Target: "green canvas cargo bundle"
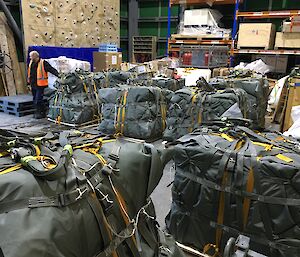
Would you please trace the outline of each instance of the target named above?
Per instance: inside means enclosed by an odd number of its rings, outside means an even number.
[[[169,95],[167,92],[156,87],[136,87],[124,86],[126,87],[100,89],[99,94],[102,110],[102,118],[98,128],[102,133],[111,134],[117,134],[119,133],[125,136],[134,138],[151,140],[161,138],[163,132],[165,128],[166,116],[167,109],[166,94]]]
[[[214,77],[216,78],[212,78],[209,80],[209,84],[213,87],[218,90],[223,90],[229,87],[229,84],[226,78],[222,77]]]
[[[184,88],[184,89],[176,91],[171,99],[171,103],[167,115],[167,127],[163,136],[164,140],[171,141],[175,140],[199,127],[203,123],[219,120],[226,118],[247,118],[248,114],[248,106],[245,91],[240,89],[226,89],[222,91],[206,92],[202,91],[197,88]]]
[[[224,89],[229,87],[234,88],[239,88],[245,90],[247,94],[248,102],[249,117],[253,122],[253,129],[263,129],[265,126],[265,118],[267,106],[269,89],[268,80],[265,78],[251,77],[247,78],[221,77],[219,78],[214,78],[210,80],[210,85],[217,89]]]
[[[163,139],[168,141],[172,141],[192,131],[200,125],[201,121],[201,111],[202,95],[197,88],[184,88],[177,91],[172,95],[170,106],[167,113],[167,127],[163,135]]]
[[[182,89],[185,85],[185,79],[176,79],[160,77],[157,77],[153,78],[144,79],[137,78],[129,80],[129,84],[131,85],[135,85],[153,87],[158,87],[162,89],[173,91],[175,92],[176,91]]]
[[[73,256],[84,257],[161,257],[166,256],[183,257],[183,253],[178,249],[172,237],[158,230],[156,225],[154,208],[149,197],[159,181],[162,174],[163,160],[159,152],[151,145],[136,141],[101,136],[96,133],[85,133],[77,131],[65,131],[59,134],[49,133],[41,138],[31,138],[1,130],[0,134],[2,139],[0,165],[0,247],[5,257],[38,257],[42,256],[65,257]]]
[[[212,255],[211,251],[223,252],[224,246],[230,237],[237,238],[240,234],[250,238],[250,249],[271,257],[300,256],[300,234],[299,230],[300,192],[300,166],[299,143],[283,137],[281,134],[272,132],[256,133],[245,127],[226,128],[226,127],[212,127],[202,127],[192,133],[181,138],[170,148],[175,164],[175,177],[172,189],[172,205],[171,210],[166,219],[167,228],[175,238],[181,243],[205,250]]]
[[[201,114],[203,124],[210,121],[218,120],[224,118],[247,118],[248,114],[247,95],[245,91],[241,89],[225,89],[225,90],[214,92],[208,92],[203,94],[202,105],[202,112]]]
[[[243,79],[234,79],[231,83],[231,87],[235,88],[239,88],[245,90],[248,96],[248,101],[249,117],[253,122],[253,129],[265,129],[265,118],[268,101],[269,89],[268,79],[264,78],[245,78]]]
[[[79,71],[75,71],[75,72],[67,74],[62,78],[55,84],[56,90],[55,94],[52,95],[49,100],[49,109],[48,118],[59,123],[61,122],[74,125],[78,125],[89,122],[99,119],[99,106],[98,102],[97,91],[102,85],[101,80],[101,74]]]
[[[135,76],[135,74],[131,72],[119,71],[110,71],[105,73],[107,78],[106,79],[108,83],[106,87],[114,87],[120,84],[122,85],[127,84],[127,81]]]

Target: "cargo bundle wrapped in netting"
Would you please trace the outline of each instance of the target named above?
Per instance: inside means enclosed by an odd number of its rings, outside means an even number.
[[[148,86],[158,87],[162,89],[173,91],[175,92],[176,91],[182,89],[185,85],[185,79],[178,79],[162,77],[153,77],[155,78],[142,79],[138,78],[130,79],[129,82],[130,85]]]
[[[55,83],[56,92],[51,97],[49,101],[49,109],[48,118],[53,121],[69,125],[79,125],[89,123],[99,119],[100,112],[97,94],[98,90],[102,86],[101,79],[102,75],[96,73],[86,72],[78,70],[74,72],[66,74]]]
[[[274,132],[256,133],[245,127],[229,127],[225,122],[223,127],[218,126],[203,127],[177,140],[171,148],[175,165],[175,177],[172,189],[172,205],[171,210],[166,219],[167,228],[178,242],[200,249],[205,249],[207,253],[212,253],[208,250],[222,252],[227,241],[231,237],[237,238],[238,234],[244,235],[251,238],[250,249],[271,257],[300,256],[300,221],[299,217],[300,207],[300,158],[299,143]]]
[[[121,134],[128,137],[153,140],[161,137],[165,128],[167,107],[167,96],[170,96],[169,92],[156,87],[136,87],[125,86],[121,87],[100,89],[99,94],[102,112],[101,123],[100,121],[99,129],[102,133],[113,134]]]
[[[105,73],[106,79],[106,86],[104,87],[114,87],[118,85],[122,85],[127,84],[127,81],[132,78],[135,77],[135,74],[130,72],[120,71],[109,71]]]
[[[200,125],[201,121],[201,116],[202,96],[201,92],[197,88],[193,88],[184,88],[175,92],[171,99],[170,106],[167,113],[167,120],[166,122],[167,126],[165,132],[164,130],[163,139],[168,141],[172,141],[192,131]]]
[[[220,90],[216,92],[205,92],[203,95],[202,105],[201,107],[202,111],[201,114],[202,122],[208,122],[212,121],[221,120],[224,118],[233,118],[240,119],[247,118],[248,114],[247,94],[244,90],[240,89],[231,89],[229,88],[224,90]]]
[[[173,238],[159,230],[156,224],[154,207],[149,197],[161,178],[163,167],[163,160],[159,152],[152,145],[141,142],[99,135],[99,132],[65,131],[61,133],[50,133],[34,138],[6,131],[0,130],[1,141],[0,146],[1,153],[0,162],[0,239],[1,253],[6,257],[38,257],[42,256],[55,257],[73,256],[78,257],[106,257],[110,256],[135,257],[183,257],[183,253],[178,249]]]
[[[199,127],[203,123],[213,122],[227,118],[243,119],[248,117],[248,107],[246,93],[243,89],[227,89],[218,91],[208,92],[203,91],[198,88],[189,87],[176,91],[171,99],[170,107],[167,113],[167,127],[163,136],[164,140],[171,141],[175,140]]]
[[[265,118],[267,106],[269,90],[268,80],[265,78],[251,77],[247,78],[221,77],[219,78],[214,78],[210,80],[210,84],[217,89],[224,89],[229,87],[234,88],[239,88],[245,90],[247,94],[248,102],[249,117],[253,122],[253,129],[263,129],[265,126]]]

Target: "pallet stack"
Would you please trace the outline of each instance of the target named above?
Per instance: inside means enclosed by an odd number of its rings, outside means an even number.
[[[0,112],[2,112],[19,117],[25,116],[31,114],[33,114],[35,110],[33,104],[32,96],[30,95],[19,95],[17,96],[12,96],[0,97]]]
[[[2,13],[0,13],[0,96],[11,96],[19,94],[23,94],[27,92],[26,83],[24,76],[24,72],[22,72],[18,59],[15,41],[11,30],[8,25],[5,15]]]

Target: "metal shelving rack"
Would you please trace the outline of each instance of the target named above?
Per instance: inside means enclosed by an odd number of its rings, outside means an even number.
[[[183,40],[179,39],[175,39],[171,38],[170,29],[170,20],[169,18],[168,27],[168,37],[169,39],[167,43],[168,54],[168,56],[171,51],[180,52],[182,48],[183,48],[187,45],[194,47],[198,45],[199,46],[224,46],[222,47],[228,46],[228,54],[233,41],[229,38],[222,38],[224,39],[219,38],[207,37],[209,38],[204,37],[197,39],[188,39],[188,38]],[[188,6],[191,5],[200,5],[207,4],[207,0],[169,0],[169,11],[172,5],[174,5],[179,4]],[[214,0],[213,3],[215,5],[231,5],[236,3],[236,0]],[[244,0],[240,0],[241,2]]]
[[[289,49],[285,50],[284,49],[272,50],[242,49],[237,49],[235,48],[237,37],[238,28],[240,19],[265,19],[280,18],[284,18],[296,16],[300,16],[300,10],[288,10],[270,11],[248,12],[244,12],[240,11],[240,5],[242,4],[246,5],[248,1],[244,0],[215,0],[212,4],[234,4],[235,11],[234,12],[234,19],[232,33],[232,37],[230,55],[230,63],[232,67],[234,60],[234,56],[238,54],[258,54],[281,55],[300,55],[300,50],[293,50]],[[206,3],[206,0],[169,0],[169,8],[175,4],[183,4],[187,5],[200,4],[200,5]],[[168,34],[169,38],[172,35]],[[175,43],[172,40],[171,43]],[[193,44],[197,44],[195,41]]]
[[[243,12],[239,11],[241,0],[236,0],[235,5],[235,11],[233,29],[232,36],[233,42],[232,40],[232,45],[230,53],[230,63],[233,67],[234,57],[237,54],[258,54],[281,55],[300,55],[300,50],[283,49],[273,50],[267,50],[247,49],[235,49],[235,43],[237,39],[237,30],[239,23],[239,18],[248,19],[263,19],[282,18],[286,18],[296,16],[300,16],[300,10],[290,10],[270,11],[248,12]],[[246,3],[246,0],[243,1]]]

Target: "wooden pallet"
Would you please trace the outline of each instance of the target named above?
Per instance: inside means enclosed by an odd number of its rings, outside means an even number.
[[[230,35],[228,34],[222,37],[218,37],[211,35],[188,35],[176,34],[172,34],[171,36],[171,40],[230,40]]]
[[[267,47],[251,47],[241,46],[237,46],[238,51],[239,50],[243,49],[248,50],[252,49],[253,51],[253,49],[258,50],[273,50],[268,48],[270,47],[266,46]]]
[[[1,112],[11,115],[19,117],[21,117],[29,115],[34,114],[35,110],[36,109],[32,109],[21,111],[8,110],[0,108],[0,112]]]
[[[283,87],[282,90],[278,103],[275,110],[272,118],[272,122],[282,124],[284,119],[285,112],[287,104],[288,96],[288,83],[286,82]]]

